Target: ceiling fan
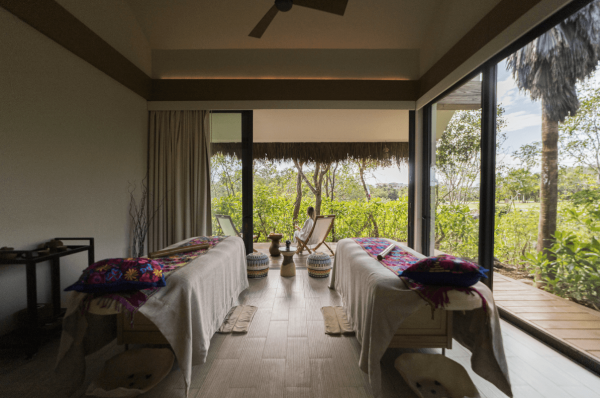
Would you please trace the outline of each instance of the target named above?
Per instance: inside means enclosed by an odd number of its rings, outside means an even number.
[[[261,38],[264,33],[279,11],[285,12],[289,11],[292,7],[294,5],[310,8],[342,16],[344,15],[348,0],[275,0],[275,4],[269,9],[265,15],[254,28],[249,35],[250,37]]]

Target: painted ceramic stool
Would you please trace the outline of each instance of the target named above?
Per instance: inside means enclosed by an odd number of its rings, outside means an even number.
[[[254,252],[247,255],[247,272],[248,278],[263,278],[268,276],[269,264],[269,258],[266,254],[258,252]]]
[[[328,254],[315,252],[309,255],[307,259],[307,263],[308,273],[310,277],[319,278],[327,278],[331,272],[332,266],[332,262],[331,258]]]

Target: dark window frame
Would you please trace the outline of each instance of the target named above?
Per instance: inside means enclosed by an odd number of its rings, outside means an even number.
[[[242,148],[242,224],[241,228],[247,255],[253,252],[253,110],[215,110],[210,113],[234,113],[241,114],[242,122],[241,128],[242,132],[241,142]]]

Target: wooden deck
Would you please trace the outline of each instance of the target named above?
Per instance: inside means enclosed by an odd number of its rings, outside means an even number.
[[[583,306],[499,274],[494,274],[494,284],[493,288],[495,300],[500,309],[503,317],[519,326],[558,350],[568,355],[597,372],[600,370],[600,313]]]

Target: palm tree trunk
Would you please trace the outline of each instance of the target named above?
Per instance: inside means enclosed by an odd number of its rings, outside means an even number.
[[[542,148],[541,171],[540,200],[540,215],[538,233],[537,247],[536,248],[538,252],[545,252],[551,259],[551,253],[547,250],[553,245],[554,241],[553,235],[556,233],[557,211],[558,185],[558,122],[550,119],[542,102]]]

